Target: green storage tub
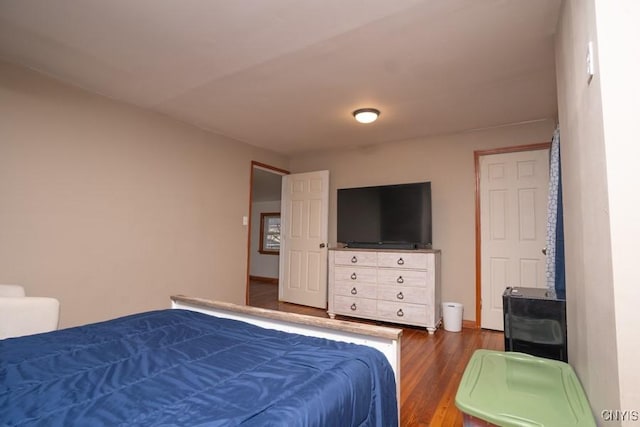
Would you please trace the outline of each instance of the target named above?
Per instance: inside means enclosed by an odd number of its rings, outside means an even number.
[[[515,352],[505,352],[486,350],[476,350],[467,365],[457,392],[455,401],[456,405],[464,414],[499,426],[544,427],[596,426],[587,398],[572,367],[566,363]]]

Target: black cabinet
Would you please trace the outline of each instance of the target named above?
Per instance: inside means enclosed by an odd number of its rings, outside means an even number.
[[[533,355],[567,362],[566,307],[566,301],[548,293],[546,289],[520,287],[509,288],[505,290],[503,297],[504,326],[505,342],[505,350],[521,352]]]

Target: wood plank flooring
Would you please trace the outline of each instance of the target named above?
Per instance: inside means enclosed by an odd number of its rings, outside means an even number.
[[[433,335],[429,335],[424,328],[403,327],[401,354],[401,399],[400,397],[401,426],[462,426],[462,415],[455,405],[455,396],[460,379],[468,361],[474,351],[479,348],[498,350],[504,350],[503,333],[478,329],[464,329],[459,333],[445,331],[441,328]],[[259,307],[323,317],[328,317],[324,310],[291,304],[278,301],[278,289],[276,285],[252,281],[250,289],[250,305]],[[345,320],[356,320],[348,318],[341,318]]]

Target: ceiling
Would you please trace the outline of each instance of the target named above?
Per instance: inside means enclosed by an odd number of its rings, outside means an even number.
[[[153,110],[234,139],[288,155],[331,148],[361,146],[557,117],[553,37],[561,0],[178,0],[0,0],[0,58],[32,68],[71,84],[102,95]],[[379,121],[365,126],[354,121],[351,112],[359,107],[375,107],[382,111]]]

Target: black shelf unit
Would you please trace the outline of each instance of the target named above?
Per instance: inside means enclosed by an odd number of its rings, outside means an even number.
[[[541,357],[567,362],[566,305],[566,300],[553,295],[545,289],[520,287],[507,287],[503,294],[504,331],[505,337],[505,350],[525,353]]]

